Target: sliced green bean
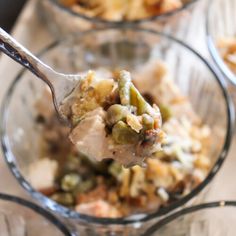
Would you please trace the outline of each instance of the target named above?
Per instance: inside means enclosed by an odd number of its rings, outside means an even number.
[[[166,106],[162,104],[160,105],[159,106],[159,107],[161,114],[163,122],[165,122],[171,118],[172,116],[172,112],[170,108],[171,107]]]
[[[123,121],[125,120],[126,116],[130,113],[128,107],[117,104],[111,106],[110,107],[107,111],[107,117],[106,121],[109,126],[112,126],[117,123],[117,122],[122,120]]]
[[[71,174],[67,174],[62,178],[61,182],[61,186],[62,190],[67,191],[73,191],[79,183],[80,183],[81,179],[79,175],[75,173],[69,173]]]
[[[119,74],[118,84],[119,92],[121,103],[123,105],[130,105],[130,87],[132,83],[131,82],[131,76],[129,72],[122,70]]]
[[[115,142],[119,144],[133,144],[138,142],[139,141],[139,137],[140,135],[129,127],[127,124],[122,121],[119,121],[119,122],[115,124],[112,130],[112,136]]]
[[[122,170],[122,165],[114,161],[109,167],[108,170],[109,173],[116,178],[118,178]]]
[[[154,129],[154,120],[151,116],[147,114],[143,114],[142,117],[142,124],[144,128],[144,130],[149,130]]]
[[[72,206],[74,204],[75,200],[72,194],[70,193],[56,193],[52,195],[51,198],[58,203],[66,206]]]
[[[80,183],[77,187],[75,191],[77,193],[83,193],[87,192],[92,189],[95,185],[95,180],[94,178],[90,178],[92,179],[85,180]]]
[[[133,84],[130,87],[131,106],[132,105],[137,107],[137,113],[138,115],[142,115],[142,114],[146,113],[150,115],[152,115],[153,111],[152,107],[150,106],[139,92],[135,87]]]

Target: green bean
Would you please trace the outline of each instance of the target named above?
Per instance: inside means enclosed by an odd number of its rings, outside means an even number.
[[[152,112],[152,107],[148,104],[139,92],[135,87],[133,84],[130,86],[131,104],[137,108],[137,113],[138,115],[142,115],[142,114],[146,113],[150,115],[152,115],[153,111]]]
[[[75,191],[77,193],[83,193],[87,192],[92,189],[95,185],[95,180],[94,178],[90,178],[92,179],[85,180],[80,183],[77,187]]]
[[[79,175],[75,173],[69,173],[71,174],[67,174],[62,178],[61,182],[61,186],[62,190],[67,191],[73,191],[79,183],[80,183],[81,179]]]
[[[60,204],[67,206],[72,206],[74,204],[75,200],[72,194],[70,193],[56,193],[51,196],[52,200],[53,200],[59,203]]]
[[[121,71],[119,75],[118,85],[120,96],[122,106],[123,105],[132,105],[136,107],[137,109],[137,114],[140,115],[146,113],[152,116],[154,115],[155,111],[146,101],[143,97],[131,82],[131,77],[129,72],[125,71]]]
[[[109,165],[108,171],[113,177],[118,178],[120,173],[121,173],[122,169],[122,168],[121,164],[118,163],[114,161],[110,166]]]
[[[161,114],[163,122],[164,122],[170,119],[172,115],[172,111],[171,111],[170,107],[169,107],[165,105],[161,104],[160,106],[159,104],[159,107]]]
[[[121,120],[124,121],[127,115],[128,113],[129,115],[129,109],[127,107],[117,104],[111,106],[110,107],[107,111],[107,117],[106,121],[108,125],[112,126],[117,123],[117,122]]]
[[[140,135],[129,127],[127,124],[122,121],[119,121],[119,122],[115,124],[112,130],[112,136],[115,142],[119,144],[133,144],[138,142],[139,141],[139,137]]]
[[[68,155],[68,156],[65,163],[64,162],[63,168],[67,173],[69,172],[73,172],[77,171],[80,165],[81,159],[76,156],[72,155]]]
[[[122,70],[119,74],[118,85],[119,93],[122,106],[123,105],[129,105],[130,103],[130,87],[132,83],[131,82],[131,76],[129,72]]]
[[[154,120],[151,116],[147,114],[143,114],[142,117],[142,124],[144,128],[144,130],[149,130],[154,129]]]

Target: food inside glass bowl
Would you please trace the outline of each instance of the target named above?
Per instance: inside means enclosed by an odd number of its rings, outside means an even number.
[[[142,165],[146,158],[154,156],[161,150],[161,145],[164,139],[164,133],[161,129],[162,120],[159,108],[155,104],[151,106],[142,96],[132,82],[131,76],[128,71],[121,71],[113,74],[108,72],[97,72],[89,71],[82,79],[70,95],[65,98],[60,108],[61,112],[70,120],[73,126],[70,136],[71,141],[75,144],[80,153],[87,156],[93,160],[98,161],[109,158],[117,161],[127,167],[132,166],[137,164]]]
[[[236,37],[234,38],[223,38],[219,39],[217,45],[221,55],[224,61],[231,70],[232,72],[236,74]]]
[[[185,1],[179,0],[59,0],[60,3],[65,6],[72,9],[75,12],[85,15],[89,17],[98,17],[107,20],[113,21],[134,20],[142,19],[147,18],[169,12],[182,7]]]
[[[211,131],[207,125],[203,124],[193,109],[188,99],[182,95],[180,91],[173,81],[165,63],[155,61],[146,64],[132,73],[135,85],[150,104],[156,103],[160,108],[163,119],[163,129],[166,134],[166,142],[156,156],[147,159],[145,167],[137,165],[127,169],[114,160],[108,159],[98,162],[93,162],[87,157],[79,153],[77,148],[67,138],[69,131],[68,127],[63,127],[59,122],[55,113],[48,110],[48,95],[46,93],[36,105],[39,113],[36,119],[42,133],[42,148],[41,159],[30,165],[28,172],[28,179],[34,188],[61,204],[82,213],[99,217],[123,217],[138,213],[146,213],[168,205],[180,199],[191,191],[205,179],[212,165],[209,155],[209,151],[211,144]]]

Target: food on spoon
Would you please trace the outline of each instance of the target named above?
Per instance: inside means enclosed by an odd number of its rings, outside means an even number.
[[[182,7],[184,3],[180,0],[120,0],[59,0],[60,3],[66,7],[71,8],[74,12],[85,15],[89,17],[98,17],[103,19],[112,21],[135,20],[147,18],[158,15],[178,9]]]
[[[95,72],[90,71],[82,80],[70,95],[64,101],[60,109],[65,115],[72,122],[73,126],[70,138],[80,152],[81,153],[96,161],[101,161],[108,158],[116,160],[125,166],[132,166],[137,164],[142,165],[146,158],[154,156],[156,152],[161,151],[161,147],[164,137],[164,133],[161,129],[161,116],[159,108],[155,104],[152,106],[147,102],[135,87],[131,80],[131,76],[129,72],[125,71],[119,71],[116,82],[113,78],[105,78],[96,74]]]
[[[212,131],[202,122],[194,111],[187,97],[184,97],[179,89],[174,83],[165,63],[156,61],[147,63],[132,73],[135,85],[150,104],[156,103],[159,107],[164,118],[162,128],[167,137],[161,151],[156,153],[154,157],[147,159],[145,169],[137,165],[127,169],[115,160],[104,160],[100,162],[95,162],[80,153],[77,148],[67,139],[70,128],[61,126],[52,107],[50,117],[44,105],[39,106],[39,115],[43,115],[44,119],[37,119],[42,131],[42,158],[35,163],[45,160],[55,161],[59,164],[56,173],[52,170],[54,179],[45,185],[50,188],[47,192],[39,186],[34,186],[35,182],[31,182],[35,188],[61,204],[82,213],[100,217],[124,217],[139,213],[147,213],[168,205],[182,198],[189,193],[205,179],[214,161],[210,157]],[[127,112],[127,108],[122,108],[118,104],[111,108],[116,115],[109,117],[109,125],[118,124],[122,127],[130,123],[138,131],[140,126],[136,119],[127,122],[124,118]],[[152,127],[153,123],[149,116],[144,115],[143,122],[147,128]],[[49,105],[48,101],[45,97],[45,105]]]

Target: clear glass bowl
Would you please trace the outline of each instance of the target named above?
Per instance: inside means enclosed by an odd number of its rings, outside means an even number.
[[[30,202],[18,197],[2,193],[0,193],[0,231],[2,236],[22,236],[29,235],[40,236],[44,235],[63,236],[72,236],[69,230],[63,223],[50,213],[45,210],[34,203]]]
[[[229,236],[234,236],[236,229],[236,201],[218,201],[220,202],[215,202],[198,205],[192,207],[186,208],[168,216],[163,219],[148,229],[142,236],[164,236],[185,236],[183,235],[192,236],[213,236],[211,235],[218,236],[226,235]]]
[[[236,86],[236,76],[229,68],[226,64],[221,56],[219,51],[217,45],[218,40],[225,38],[232,38],[232,37],[236,38],[236,0],[211,0],[209,2],[207,14],[207,22],[206,26],[207,30],[207,41],[209,50],[212,57],[215,62],[219,68],[228,79]]]
[[[131,21],[110,21],[95,17],[91,17],[81,14],[77,13],[69,8],[66,7],[59,3],[59,0],[42,0],[38,1],[39,7],[37,11],[39,15],[46,23],[46,25],[54,35],[61,37],[61,35],[65,35],[69,33],[77,33],[77,32],[96,28],[107,27],[119,27],[123,25],[136,25],[142,26],[151,27],[156,30],[159,30],[165,28],[162,26],[168,25],[168,31],[173,30],[177,27],[177,21],[178,23],[182,17],[185,20],[187,20],[186,16],[189,16],[192,11],[198,0],[183,0],[184,3],[182,7],[178,9],[144,19],[137,20]]]
[[[159,210],[154,209],[146,214],[133,215],[129,217],[113,219],[109,218],[99,218],[81,214],[58,204],[35,190],[27,180],[27,167],[40,157],[40,151],[38,145],[39,133],[35,119],[37,112],[35,108],[35,102],[41,97],[46,85],[40,80],[36,79],[28,72],[22,71],[17,77],[9,89],[3,103],[1,115],[1,140],[6,162],[22,187],[44,206],[59,215],[65,217],[76,226],[78,231],[86,231],[103,235],[107,232],[113,231],[135,235],[146,227],[151,220],[157,220],[165,214],[179,207],[183,207],[186,203],[190,204],[195,200],[199,199],[200,191],[206,188],[220,168],[226,157],[230,144],[233,131],[234,111],[232,103],[228,95],[221,77],[198,53],[183,43],[169,36],[154,31],[131,28],[121,28],[123,29],[111,28],[84,32],[55,43],[50,46],[40,55],[41,59],[57,70],[66,73],[76,73],[80,71],[102,67],[110,69],[121,68],[132,71],[150,60],[164,60],[167,64],[175,82],[181,90],[182,94],[188,96],[193,107],[202,120],[209,125],[213,133],[213,139],[211,151],[212,168],[206,179],[190,193],[181,199]],[[47,106],[52,106],[49,100]]]

